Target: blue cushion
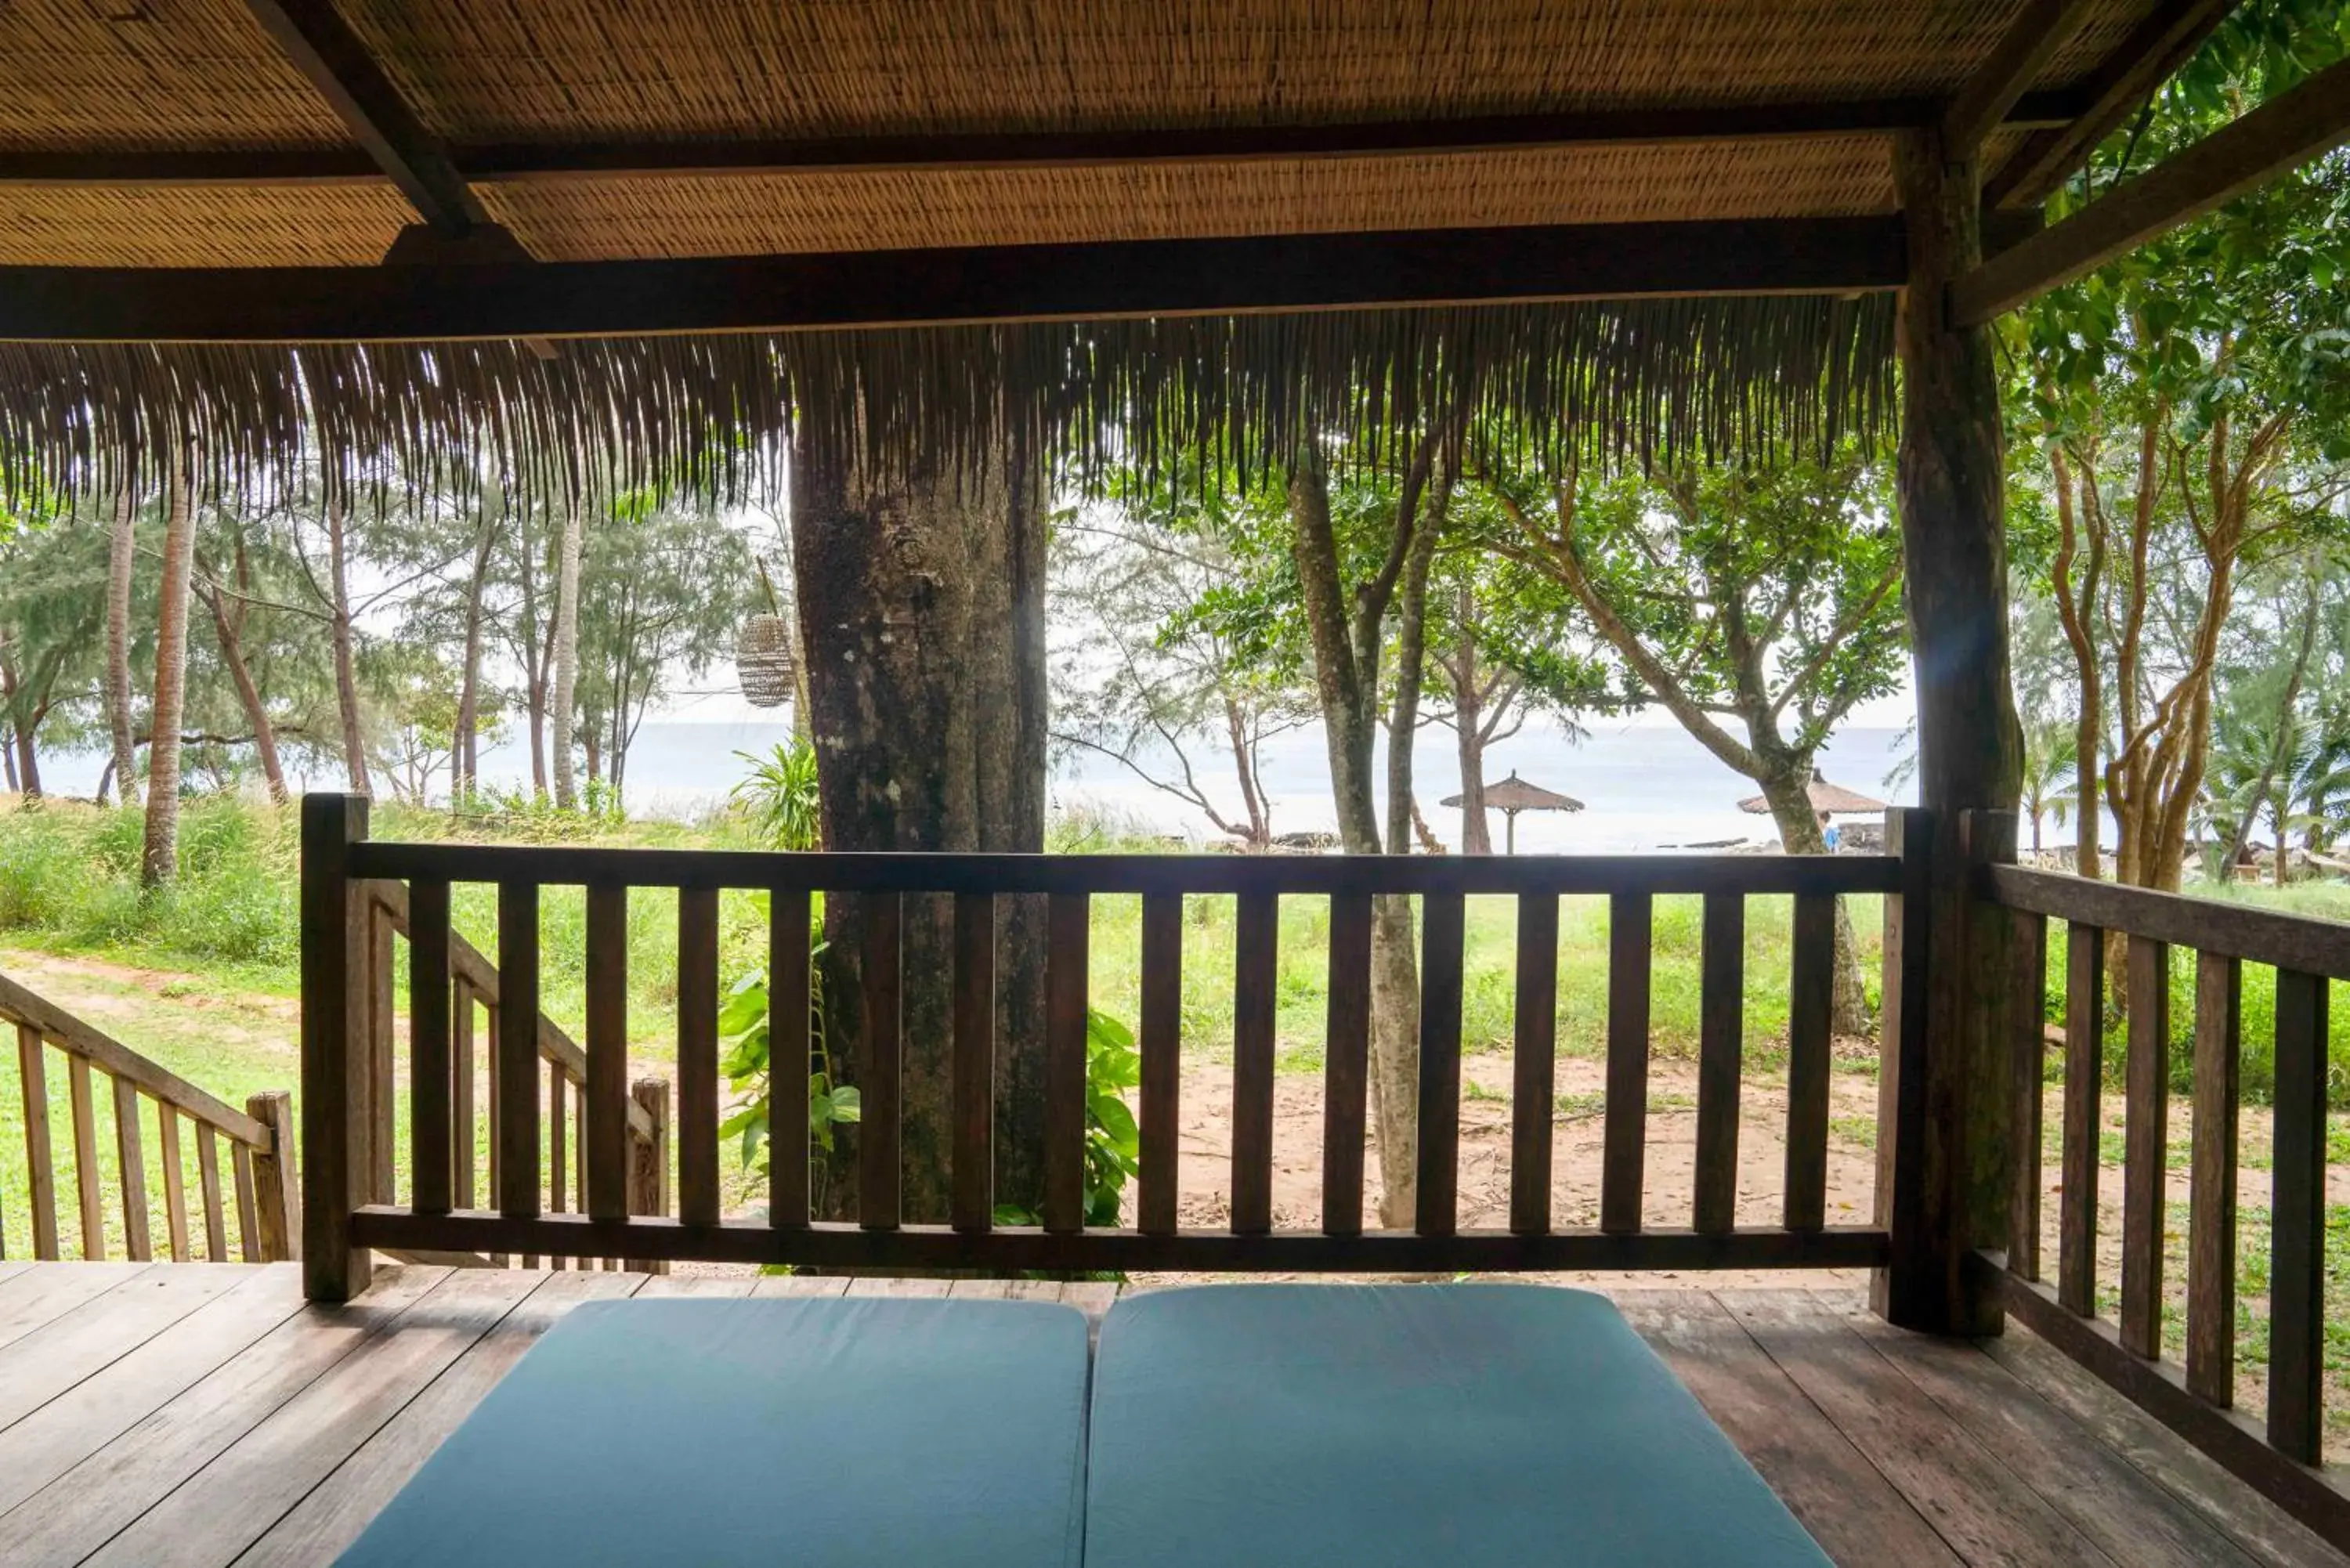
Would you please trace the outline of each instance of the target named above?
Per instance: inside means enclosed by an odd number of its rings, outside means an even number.
[[[612,1302],[584,1304],[559,1321],[499,1384],[344,1556],[345,1564],[793,1564],[814,1568],[893,1568],[951,1563],[993,1568],[1076,1564],[1081,1552],[1087,1339],[1084,1316],[1065,1305],[1008,1301],[847,1298]]]
[[[1106,1319],[1094,1371],[1086,1568],[1410,1565],[1420,1568],[1536,1564],[1738,1564],[1742,1568],[1825,1568],[1829,1561],[1681,1385],[1603,1296],[1552,1288],[1495,1285],[1370,1287],[1320,1284],[1201,1287],[1121,1299]]]

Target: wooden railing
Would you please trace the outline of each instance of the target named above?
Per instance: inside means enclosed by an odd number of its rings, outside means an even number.
[[[460,1210],[473,1207],[479,1177],[489,1193],[502,1190],[501,1142],[488,1139],[485,1173],[477,1154],[477,1127],[500,1125],[501,1075],[494,1068],[486,1079],[486,1106],[476,1115],[477,1023],[491,1064],[497,1063],[505,1011],[499,969],[449,926],[445,903],[429,914],[426,940],[442,946],[411,955],[411,1006],[414,976],[446,972],[447,1148],[411,1145],[413,1168],[432,1169],[420,1186],[431,1193],[445,1169],[449,1201]],[[398,1078],[395,939],[413,940],[408,888],[398,882],[373,882],[365,887],[363,983],[372,1086],[369,1181],[376,1202],[396,1199],[394,1086]],[[548,1134],[544,1176],[546,1212],[587,1207],[587,1056],[578,1044],[546,1012],[538,1011],[527,1032],[544,1071],[546,1097],[537,1113]],[[633,1084],[625,1108],[631,1213],[662,1212],[669,1164],[669,1085],[661,1078],[643,1078]],[[505,1253],[442,1255],[439,1249],[407,1250],[411,1260],[504,1265]],[[526,1251],[516,1260],[524,1268],[539,1266],[541,1257]],[[555,1254],[544,1262],[560,1269],[567,1259]]]
[[[2238,1475],[2263,1490],[2336,1544],[2350,1550],[2350,1501],[2323,1473],[2328,981],[2350,979],[2350,926],[1996,864],[1979,870],[1982,897],[2012,912],[2017,924],[2013,1039],[2017,1119],[2009,1248],[2004,1262],[2006,1310]],[[2242,970],[2245,963],[2274,967],[2274,1091],[2265,1418],[2258,1425],[2235,1411]],[[2163,1357],[2173,946],[2196,952],[2183,1361]],[[2099,1233],[2107,940],[2125,944],[2124,1147],[2116,1322],[2100,1319]],[[2046,1282],[2043,1251],[2043,994],[2049,920],[2066,922],[2059,1209],[2054,1287]]]
[[[1385,1271],[1873,1266],[1888,1259],[1886,1227],[1825,1223],[1834,899],[1871,891],[1898,905],[1905,866],[1893,857],[1520,858],[792,855],[369,843],[363,801],[314,795],[304,801],[305,1102],[310,1290],[336,1300],[365,1285],[368,1248],[703,1260],[866,1269]],[[720,1190],[717,909],[723,888],[769,893],[771,1017],[809,1016],[811,892],[858,894],[863,919],[861,996],[829,1002],[860,1009],[862,1119],[853,1131],[860,1207],[854,1223],[813,1218],[806,1158],[772,1158],[764,1220],[724,1219]],[[1231,1222],[1214,1231],[1180,1226],[1174,1200],[1183,897],[1237,896]],[[1517,898],[1516,1066],[1509,1228],[1465,1231],[1457,1224],[1464,898],[1486,893]],[[1094,896],[1141,896],[1141,1158],[1134,1227],[1084,1223],[1088,929]],[[1557,1229],[1550,1212],[1557,926],[1564,894],[1606,895],[1612,928],[1605,1178],[1596,1228]],[[1373,898],[1415,896],[1421,910],[1418,1211],[1410,1231],[1367,1231],[1362,1221]],[[1642,1224],[1651,903],[1659,894],[1698,894],[1704,908],[1695,1199],[1686,1227]],[[1318,1231],[1274,1230],[1272,1201],[1278,899],[1326,897],[1330,923],[1323,1199]],[[1046,902],[1045,1120],[1039,1225],[993,1222],[993,952],[997,898],[1024,894]],[[901,1210],[901,904],[912,894],[951,897],[954,937],[950,1224],[906,1224]],[[1794,896],[1787,1184],[1778,1225],[1736,1223],[1746,898]],[[627,910],[648,890],[676,900],[679,915],[678,1202],[647,1214],[629,1202]],[[586,888],[585,1200],[569,1213],[546,1201],[536,1052],[541,888]],[[485,1195],[443,1179],[464,1112],[447,1089],[462,1029],[447,1001],[463,964],[448,929],[452,882],[495,884],[499,911],[498,1179]],[[363,983],[371,936],[350,919],[403,883],[411,961],[413,1194],[405,1204],[380,1199],[367,1106],[388,1098]],[[806,1148],[806,1098],[784,1094],[773,1103],[772,1148]],[[795,1044],[777,1030],[772,1059],[787,1061]]]
[[[32,1255],[43,1261],[61,1258],[57,1167],[52,1130],[51,1054],[66,1068],[80,1255],[94,1262],[108,1254],[106,1202],[100,1155],[97,1078],[106,1079],[110,1092],[123,1251],[133,1262],[154,1258],[154,1200],[151,1194],[145,1133],[148,1106],[154,1106],[155,1160],[169,1258],[186,1262],[196,1253],[187,1192],[182,1120],[192,1127],[203,1256],[209,1262],[232,1261],[220,1151],[225,1144],[242,1260],[263,1262],[294,1258],[299,1231],[290,1096],[282,1090],[253,1096],[240,1112],[13,980],[0,975],[0,1023],[14,1025],[29,1192]]]

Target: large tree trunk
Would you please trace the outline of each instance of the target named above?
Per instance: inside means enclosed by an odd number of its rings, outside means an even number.
[[[124,807],[137,805],[135,778],[136,760],[130,651],[130,624],[136,553],[136,499],[127,483],[118,489],[109,537],[109,566],[107,605],[106,704],[117,798]]]
[[[993,461],[977,475],[926,469],[894,483],[847,469],[803,442],[791,466],[794,557],[826,848],[834,851],[1041,851],[1044,843],[1045,707],[1042,465],[1024,453]],[[950,1201],[952,900],[941,895],[905,898],[902,928],[903,1210],[910,1222],[946,1220]],[[1044,909],[1026,897],[998,899],[994,1199],[1035,1212],[1042,1201]],[[843,1083],[858,1084],[867,1064],[858,1000],[865,899],[836,895],[826,901],[827,948],[820,963],[831,1065]],[[847,1134],[819,1183],[822,1211],[840,1218],[857,1213],[856,1140],[877,1130],[864,1125]]]
[[[254,736],[254,742],[272,802],[283,805],[290,797],[281,763],[273,723],[244,655],[240,629],[244,616],[242,607],[232,614],[221,592],[210,588],[202,593],[213,622],[219,648]]]
[[[1920,804],[1935,816],[1937,870],[1924,926],[1905,913],[1903,931],[1928,943],[1924,996],[1903,996],[1904,1008],[1923,1008],[1923,1083],[1908,1076],[1901,1052],[1889,1050],[1879,1064],[1880,1124],[1898,1128],[1899,1105],[1923,1103],[1930,1124],[1908,1161],[1897,1137],[1879,1139],[1878,1217],[1892,1227],[1893,1259],[1875,1278],[1874,1304],[1898,1325],[1941,1333],[1995,1334],[2002,1324],[1999,1289],[1966,1267],[1974,1249],[2006,1245],[2012,1053],[1999,1004],[2012,984],[2012,923],[1972,896],[1960,852],[1958,825],[1966,811],[2013,812],[2020,802],[2022,749],[2010,673],[2002,423],[1992,338],[1985,328],[1955,327],[1947,317],[1948,283],[1981,262],[1979,171],[1971,149],[1953,157],[1931,132],[1911,132],[1896,142],[1896,176],[1905,209],[1908,275],[1898,330],[1904,402],[1897,478],[1918,715]]]
[[[495,534],[495,514],[485,493],[465,598],[464,636],[459,701],[452,744],[452,808],[457,809],[478,790],[480,707],[480,683],[484,621],[484,596]]]
[[[1758,780],[1780,836],[1783,852],[1790,855],[1823,855],[1828,852],[1822,825],[1811,805],[1807,789],[1811,769],[1808,755],[1799,763],[1769,769]],[[1856,1037],[1868,1035],[1871,1023],[1856,934],[1846,899],[1836,899],[1831,1029],[1839,1035]]]
[[[577,694],[578,605],[582,541],[581,508],[575,504],[566,509],[558,550],[557,596],[553,638],[553,688],[551,720],[555,800],[560,809],[575,809],[578,804],[573,753],[574,714]]]
[[[0,699],[4,699],[11,711],[10,729],[16,786],[26,801],[41,799],[44,793],[39,775],[36,741],[36,722],[17,708],[24,696],[13,655],[0,649]]]
[[[342,740],[349,787],[354,794],[371,796],[372,791],[365,749],[355,670],[354,633],[348,584],[345,513],[339,502],[328,502],[326,517],[328,542],[331,603],[331,642]]]
[[[183,718],[187,638],[194,530],[183,459],[173,463],[166,483],[166,524],[159,603],[157,654],[141,874],[143,886],[154,888],[175,877],[181,779],[181,734]]]
[[[1459,591],[1457,612],[1459,645],[1449,670],[1452,691],[1461,798],[1461,853],[1487,857],[1492,853],[1485,798],[1483,691],[1472,622],[1473,593],[1465,584]]]

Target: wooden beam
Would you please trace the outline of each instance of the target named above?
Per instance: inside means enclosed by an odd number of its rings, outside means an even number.
[[[2068,124],[2033,132],[1997,172],[1985,182],[1984,202],[1989,207],[2037,206],[2089,158],[2091,152],[2193,54],[2241,0],[2164,0],[2081,87],[2086,101]]]
[[[1620,109],[1335,124],[785,139],[759,138],[458,144],[441,149],[419,130],[409,144],[416,158],[438,157],[459,183],[537,182],[638,176],[693,177],[792,173],[961,171],[1401,157],[1701,140],[1778,140],[1887,132],[1933,124],[1940,110],[1931,99],[1887,99],[1841,102]],[[362,183],[391,171],[382,156],[342,147],[264,149],[21,150],[0,152],[0,184]],[[2024,94],[2004,114],[2009,129],[2062,128],[2089,105],[2084,94],[2065,90]]]
[[[1987,59],[1967,80],[1942,115],[1939,125],[1944,151],[1950,157],[1972,155],[2003,119],[2059,51],[2072,39],[2097,0],[2030,0]]]
[[[590,337],[1212,315],[1269,311],[1655,296],[1856,292],[1898,287],[1905,277],[1900,220],[1868,218],[1579,225],[893,251],[702,259],[262,269],[0,268],[0,340],[247,343]]]
[[[444,234],[460,234],[488,217],[434,137],[427,130],[329,0],[246,0],[252,15],[331,107],[380,171],[392,181],[424,220]]]
[[[1955,325],[1975,326],[2094,270],[2111,259],[2232,200],[2278,175],[2350,140],[2350,60],[2336,63],[2063,220],[1959,277],[1950,285],[1950,311]]]

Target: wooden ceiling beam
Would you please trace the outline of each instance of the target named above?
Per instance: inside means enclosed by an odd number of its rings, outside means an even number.
[[[400,109],[382,108],[378,117],[404,117],[409,130],[378,143],[410,150],[402,156],[348,149],[28,151],[0,151],[0,183],[151,185],[211,182],[264,184],[364,181],[402,167],[446,184],[525,182],[631,176],[1037,170],[1544,151],[1581,145],[1794,139],[1884,133],[1934,124],[1942,109],[1931,99],[1898,99],[1837,103],[1627,109],[1326,125],[775,139],[495,143],[440,147]],[[2060,91],[2027,94],[2007,108],[2002,123],[2013,130],[2062,126],[2088,106],[2084,95]]]
[[[2179,68],[2241,0],[2164,0],[2081,88],[2086,101],[2069,124],[2034,131],[1984,185],[1986,206],[2038,206],[2172,74]]]
[[[425,129],[361,41],[328,0],[245,0],[253,16],[333,109],[380,172],[392,181],[424,221],[442,233],[455,237],[489,217],[437,140]]]
[[[2070,216],[2006,249],[1950,285],[1950,310],[1957,325],[1977,325],[2085,275],[2108,261],[2350,140],[2350,59],[2330,66],[2144,173],[2119,185]]]
[[[1906,269],[1902,222],[1890,217],[1602,224],[845,253],[731,258],[303,268],[161,269],[0,267],[0,341],[232,343],[525,338],[894,327],[1636,297],[1862,292],[1898,287]]]
[[[1940,119],[1941,140],[1947,155],[1955,158],[1973,154],[2001,124],[2062,48],[2073,38],[2099,0],[2030,0],[1990,56],[1954,96]]]

